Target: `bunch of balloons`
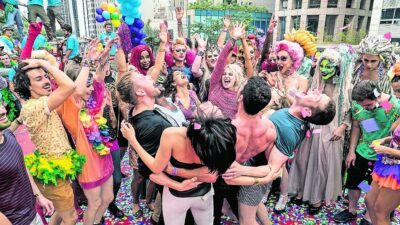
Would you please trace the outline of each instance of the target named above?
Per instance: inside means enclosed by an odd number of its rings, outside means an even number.
[[[146,37],[146,33],[142,30],[144,26],[144,22],[141,19],[141,14],[140,9],[139,9],[142,3],[142,0],[117,0],[120,4],[120,11],[123,16],[122,17],[125,22],[128,26],[131,32],[131,37],[132,45],[135,46],[140,45],[144,45],[146,44],[144,40]]]
[[[96,13],[97,13],[96,17],[96,21],[100,23],[104,22],[105,21],[111,20],[111,24],[116,28],[118,28],[121,24],[120,17],[121,19],[122,15],[118,7],[112,3],[101,2],[100,7],[96,8]]]

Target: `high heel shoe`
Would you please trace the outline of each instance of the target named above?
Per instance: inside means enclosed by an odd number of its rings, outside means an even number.
[[[311,204],[308,206],[308,214],[310,215],[314,215],[318,214],[322,207],[322,204],[316,207]]]
[[[279,214],[286,211],[287,202],[288,200],[288,196],[286,196],[280,195],[279,199],[274,208],[274,212],[278,214]]]

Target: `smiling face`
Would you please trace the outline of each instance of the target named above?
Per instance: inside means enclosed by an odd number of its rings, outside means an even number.
[[[177,44],[176,44],[174,48],[173,55],[174,59],[181,62],[185,60],[186,54],[186,52],[187,50],[185,45]]]
[[[140,56],[140,62],[139,62],[141,67],[147,70],[148,69],[150,68],[150,64],[151,60],[150,55],[148,51],[143,51]]]
[[[216,50],[214,51],[207,51],[206,56],[206,62],[208,67],[210,68],[214,68],[216,64],[219,54],[220,53]]]
[[[332,62],[327,59],[323,59],[320,64],[320,71],[321,75],[324,80],[327,80],[331,78],[336,74],[337,70],[337,66],[336,64]]]
[[[222,76],[222,80],[221,80],[223,88],[233,90],[235,85],[236,80],[236,76],[235,75],[231,69],[226,67]]]
[[[179,71],[174,71],[173,74],[173,84],[174,82],[175,86],[179,86],[184,87],[188,85],[189,83],[189,81],[187,77],[183,72]]]
[[[377,70],[379,66],[380,60],[378,55],[364,54],[362,56],[362,62],[364,66],[364,69],[370,71]]]
[[[34,69],[27,71],[27,75],[30,81],[30,87],[31,96],[34,98],[38,98],[44,96],[48,96],[51,94],[52,90],[49,75],[45,73],[43,69],[39,68],[35,69]]]
[[[7,112],[5,107],[5,103],[1,101],[0,104],[0,131],[7,129],[11,124],[11,120],[10,122],[7,117]]]
[[[279,51],[276,57],[278,69],[282,75],[283,74],[290,73],[293,62],[288,52],[283,50],[281,51]]]

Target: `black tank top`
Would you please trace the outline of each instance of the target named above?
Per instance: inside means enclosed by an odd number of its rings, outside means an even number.
[[[197,197],[202,196],[209,192],[211,188],[211,184],[209,183],[201,183],[201,184],[194,188],[186,191],[179,191],[172,189],[170,189],[171,194],[177,197],[185,198],[186,197]],[[178,161],[173,157],[171,155],[170,162],[174,167],[184,169],[196,169],[204,166],[205,165],[192,163],[193,164],[183,163]],[[186,179],[176,176],[175,176],[168,174],[169,177],[174,180],[178,182],[181,182]]]

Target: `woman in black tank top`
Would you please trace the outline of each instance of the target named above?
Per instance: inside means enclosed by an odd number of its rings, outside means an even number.
[[[213,224],[213,190],[210,183],[201,179],[212,173],[219,175],[224,173],[235,160],[236,128],[231,123],[230,119],[218,118],[205,118],[197,117],[189,123],[187,127],[174,128],[167,128],[163,133],[161,137],[160,146],[155,157],[153,157],[145,151],[135,138],[134,128],[129,124],[123,122],[121,130],[123,135],[129,142],[142,160],[153,173],[150,178],[157,183],[165,186],[163,192],[163,212],[165,224],[177,225],[184,224],[185,216],[187,210],[191,209],[197,225]],[[204,167],[204,176],[199,174],[198,179],[201,183],[197,187],[190,186],[189,182],[179,176],[179,169],[196,169]],[[163,172],[170,162],[173,167],[171,174],[166,177]],[[194,187],[187,190],[187,186]]]

